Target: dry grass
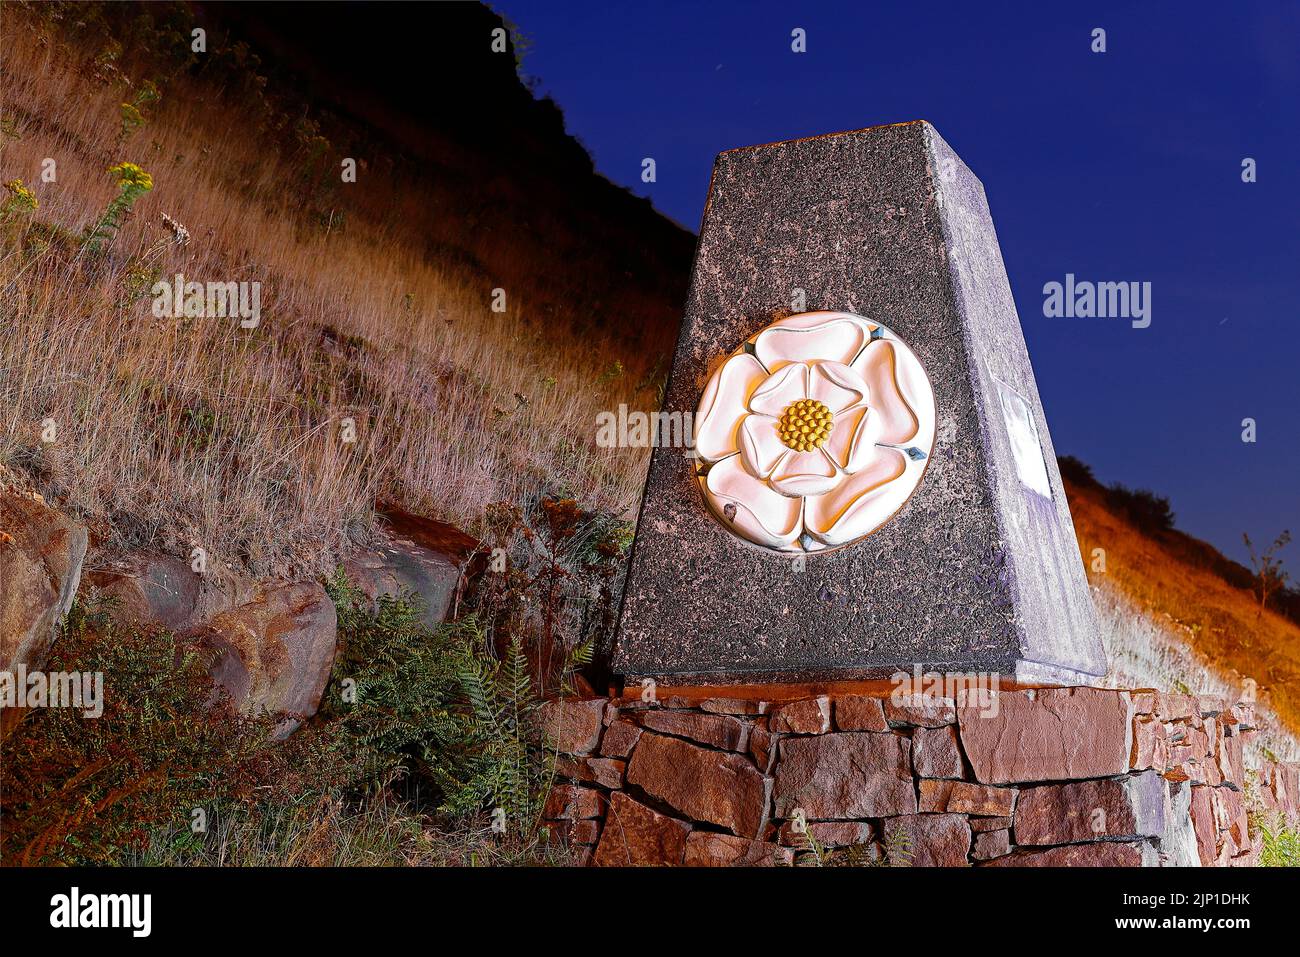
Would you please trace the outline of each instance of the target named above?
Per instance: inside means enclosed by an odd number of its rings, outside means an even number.
[[[197,836],[188,828],[154,833],[148,846],[129,862],[136,866],[319,867],[511,866],[572,866],[576,858],[558,842],[505,842],[495,835],[488,824],[447,830],[438,828],[415,809],[384,796],[353,809],[345,808],[336,798],[318,797],[257,815],[217,818],[209,822],[208,832]]]
[[[19,135],[4,138],[0,180],[21,177],[40,198],[34,217],[0,229],[0,459],[28,471],[45,494],[87,518],[108,546],[154,545],[181,552],[202,544],[216,558],[259,574],[304,575],[328,569],[349,532],[366,526],[378,498],[477,529],[485,504],[520,499],[552,483],[601,509],[624,513],[635,505],[647,461],[644,451],[596,449],[594,422],[599,410],[653,403],[653,371],[668,349],[669,296],[655,303],[608,274],[595,246],[551,223],[551,243],[518,238],[499,195],[471,216],[458,213],[480,199],[463,179],[444,184],[379,172],[331,190],[329,220],[317,222],[303,187],[308,151],[258,128],[240,101],[213,81],[182,74],[162,85],[162,101],[146,109],[147,125],[122,142],[119,105],[130,93],[121,81],[92,67],[104,37],[5,3],[5,48],[0,69],[0,114]],[[262,283],[262,325],[247,331],[229,319],[154,319],[148,289],[155,265],[165,277]],[[94,223],[116,192],[106,167],[126,159],[144,166],[155,182],[103,257],[87,256],[72,237]],[[163,212],[189,227],[189,246],[164,243]],[[57,159],[57,183],[39,182],[44,157]],[[506,289],[507,312],[491,312],[491,289]],[[339,440],[346,416],[357,422],[356,444]],[[41,442],[41,422],[57,422],[57,442]],[[130,46],[120,62],[123,77],[134,68]],[[602,317],[584,310],[593,299],[604,302]],[[604,375],[617,359],[624,373]]]
[[[1249,592],[1231,585],[1210,570],[1188,562],[1152,536],[1142,533],[1106,506],[1101,490],[1067,482],[1066,489],[1083,559],[1092,583],[1107,593],[1114,589],[1147,615],[1160,630],[1177,635],[1192,653],[1191,658],[1175,648],[1162,655],[1150,634],[1132,643],[1147,660],[1145,666],[1168,672],[1178,660],[1190,668],[1193,660],[1217,677],[1214,688],[1195,687],[1196,675],[1185,671],[1182,680],[1194,691],[1243,688],[1243,678],[1253,679],[1282,724],[1293,736],[1300,733],[1300,625],[1269,610],[1260,614],[1257,601]],[[1105,549],[1105,573],[1091,570],[1094,548]],[[1120,660],[1120,664],[1141,672],[1140,662]],[[1122,609],[1114,618],[1133,619],[1134,611]]]

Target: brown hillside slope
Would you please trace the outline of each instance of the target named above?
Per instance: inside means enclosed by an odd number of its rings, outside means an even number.
[[[488,139],[443,105],[473,97],[427,95],[419,143],[402,139],[400,124],[326,102],[327,93],[225,31],[217,14],[185,4],[0,4],[0,182],[16,184],[0,193],[0,461],[82,520],[110,547],[156,547],[181,556],[202,545],[213,559],[261,575],[307,577],[327,571],[370,522],[375,500],[475,529],[493,501],[521,502],[541,492],[572,494],[594,508],[625,515],[640,497],[646,450],[597,448],[594,417],[620,405],[651,409],[667,366],[689,267],[692,236],[592,172],[590,157],[564,132],[558,109],[526,93],[509,56],[491,56],[484,38],[497,18],[479,5],[446,5],[440,41],[467,83],[494,90],[499,135]],[[227,318],[154,316],[151,288],[179,273],[188,281],[261,283],[261,324],[245,329]],[[108,168],[127,160],[144,168],[152,183],[97,252],[83,244],[121,189]],[[188,36],[196,21],[208,27],[208,53],[192,54]],[[358,164],[355,184],[339,172],[349,157]],[[185,235],[164,228],[163,213],[185,226]],[[57,178],[42,178],[49,159],[57,161]]]
[[[1082,556],[1091,583],[1100,590],[1113,589],[1126,596],[1143,612],[1185,636],[1197,660],[1240,689],[1243,678],[1255,679],[1262,697],[1269,699],[1278,718],[1293,734],[1300,733],[1300,625],[1269,610],[1260,615],[1257,602],[1250,592],[1227,582],[1207,566],[1191,560],[1191,553],[1179,544],[1185,536],[1174,532],[1168,543],[1135,527],[1130,521],[1108,505],[1104,488],[1066,480],[1066,489]],[[1105,571],[1095,571],[1093,551],[1099,548],[1105,551]]]

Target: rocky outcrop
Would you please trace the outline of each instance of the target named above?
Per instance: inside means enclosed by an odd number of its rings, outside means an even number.
[[[106,568],[87,570],[85,584],[116,600],[109,614],[121,624],[143,626],[157,624],[174,633],[182,633],[198,623],[203,585],[203,576],[195,572],[188,563],[178,558],[153,552],[140,552],[118,559]],[[219,612],[227,608],[214,609]]]
[[[330,675],[337,644],[337,619],[334,605],[322,587],[316,584],[293,584],[265,590],[255,600],[214,617],[191,636],[212,654],[211,672],[215,682],[227,692],[238,711],[251,714],[265,713],[280,717],[276,735],[285,736],[316,711]]]
[[[56,626],[71,606],[77,590],[88,542],[87,530],[49,507],[38,494],[0,490],[0,670],[10,670],[21,664],[30,669],[41,669],[55,636]]]
[[[454,615],[455,607],[468,581],[482,570],[484,559],[476,540],[445,523],[397,511],[386,511],[381,514],[382,521],[374,543],[345,559],[342,566],[348,580],[373,601],[382,596],[414,595],[420,604],[422,619],[427,626],[435,627]]]

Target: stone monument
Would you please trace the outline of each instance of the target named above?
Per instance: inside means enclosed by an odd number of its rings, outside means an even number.
[[[995,673],[1026,682],[1088,684],[1106,672],[1106,662],[1055,457],[982,186],[929,123],[915,122],[727,151],[716,161],[691,286],[663,411],[693,417],[693,448],[660,447],[653,452],[619,622],[613,668],[626,677],[676,685],[875,678],[912,670]]]

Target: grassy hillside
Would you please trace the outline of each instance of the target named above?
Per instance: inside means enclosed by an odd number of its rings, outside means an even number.
[[[219,9],[184,5],[6,4],[0,4],[5,41],[0,66],[0,182],[18,181],[0,200],[0,461],[27,476],[47,497],[83,516],[108,547],[151,545],[183,554],[201,544],[217,559],[259,574],[302,576],[329,569],[348,536],[363,534],[376,499],[475,529],[493,500],[519,501],[542,490],[566,492],[601,510],[626,513],[638,500],[645,452],[594,447],[594,415],[623,403],[649,409],[665,372],[689,266],[691,236],[592,172],[589,157],[563,133],[558,111],[522,89],[512,56],[491,56],[481,39],[496,19],[483,7],[450,5],[441,47],[480,51],[472,79],[512,91],[496,118],[508,133],[491,141],[465,135],[463,114],[447,110],[412,121],[398,103],[368,117],[364,100],[336,110],[308,94],[311,57],[263,56],[227,32]],[[189,280],[262,282],[260,325],[249,330],[228,319],[153,317],[151,285],[179,273]],[[108,168],[125,161],[139,165],[152,184],[114,224],[110,205],[125,187]],[[189,49],[195,22],[208,29],[206,54]],[[356,183],[342,182],[342,162],[357,160]],[[98,226],[107,235],[97,250],[83,239]],[[355,422],[356,442],[344,440],[347,419]]]
[[[1255,595],[1234,581],[1247,574],[1208,545],[1178,531],[1143,527],[1121,507],[1112,491],[1070,470],[1066,470],[1066,489],[1085,567],[1094,586],[1118,680],[1154,684],[1169,691],[1181,683],[1196,691],[1241,690],[1246,677],[1257,682],[1260,696],[1292,735],[1300,734],[1300,625],[1270,608],[1261,612]],[[1105,551],[1104,572],[1094,566],[1094,548]]]

